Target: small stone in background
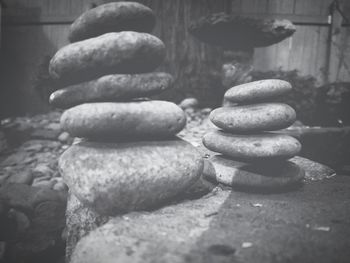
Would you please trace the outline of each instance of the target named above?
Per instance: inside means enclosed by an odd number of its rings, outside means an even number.
[[[51,130],[61,130],[61,127],[59,123],[51,123],[47,125],[46,124],[45,128]]]
[[[63,182],[56,182],[53,187],[52,189],[58,191],[63,191],[67,192],[68,190],[68,186]]]
[[[52,189],[55,184],[55,182],[53,181],[44,180],[40,181],[34,181],[32,185],[32,186],[40,188],[45,188]]]
[[[10,176],[6,182],[9,183],[15,183],[31,185],[33,182],[34,177],[32,173],[28,171],[23,171],[23,172],[12,174],[14,175]]]
[[[43,129],[39,129],[34,131],[31,133],[31,138],[35,139],[52,140],[56,140],[59,135],[61,132],[61,130]]]
[[[209,115],[212,110],[212,108],[204,108],[202,109],[201,110],[201,114],[205,115]]]
[[[58,140],[63,143],[68,143],[71,138],[69,134],[70,133],[64,132],[63,132],[58,136]]]
[[[54,172],[50,167],[48,164],[38,164],[32,171],[34,175],[35,178],[42,177],[46,177],[51,178],[53,176]]]
[[[195,98],[190,97],[192,98],[187,98],[183,100],[179,103],[179,107],[180,107],[184,110],[190,108],[197,108],[199,104],[198,100]]]

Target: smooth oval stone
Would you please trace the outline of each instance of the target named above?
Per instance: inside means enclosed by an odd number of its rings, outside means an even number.
[[[287,104],[277,103],[262,103],[260,104],[246,105],[230,107],[224,107],[218,108],[212,111],[209,117],[212,122],[218,127],[226,131],[235,133],[259,131],[269,131],[283,129],[293,124],[296,119],[296,114],[294,109]]]
[[[131,74],[151,72],[162,63],[165,55],[165,47],[162,41],[156,37],[146,33],[141,33],[129,31],[115,33],[109,33],[98,37],[85,40],[68,45],[59,50],[50,61],[49,70],[51,77],[59,80],[61,84],[67,85],[79,83],[95,79],[104,75],[113,74]]]
[[[286,81],[275,79],[268,79],[266,80],[261,80],[243,84],[233,87],[227,90],[224,96],[224,99],[230,102],[235,103],[241,103],[258,102],[270,100],[275,98],[286,94],[292,90],[292,87],[290,83]]]
[[[264,164],[246,163],[232,160],[220,155],[216,155],[205,161],[212,163],[212,167],[205,165],[211,169],[203,169],[203,175],[204,177],[235,188],[243,190],[257,190],[261,191],[266,190],[271,191],[282,191],[297,185],[301,182],[305,175],[305,171],[297,165],[292,162],[287,161]]]
[[[173,79],[170,74],[159,72],[154,73],[134,74],[123,74],[107,75],[92,81],[86,82],[55,91],[50,97],[50,103],[55,106],[61,108],[68,108],[88,102],[105,102],[129,100],[135,98],[145,97],[157,94],[172,87]]]
[[[69,36],[68,37],[71,42],[80,41],[89,38],[95,37],[106,33],[113,32],[128,31],[145,32],[147,33],[152,31],[155,25],[156,20],[153,11],[149,8],[137,2],[115,2],[101,5],[87,11],[74,21],[70,28]]]
[[[135,138],[159,138],[172,136],[183,129],[186,123],[186,118],[184,113],[175,103],[164,101],[134,101],[136,102],[113,103],[109,102],[97,103],[88,103],[79,105],[69,109],[64,112],[61,118],[61,124],[62,128],[75,137],[83,137],[92,138],[96,140]]]
[[[270,133],[245,135],[237,135],[229,134],[219,131],[214,131],[204,135],[203,139],[203,143],[208,149],[225,155],[238,160],[261,161],[280,159],[281,160],[290,158],[298,154],[301,149],[301,145],[298,140],[288,135],[274,134]]]
[[[200,154],[191,144],[179,139],[160,141],[148,141],[124,143],[108,143],[84,142],[73,145],[60,157],[59,164],[60,171],[65,181],[74,195],[84,204],[102,215],[114,215],[135,210],[144,210],[157,207],[171,200],[184,191],[199,179],[203,168],[203,161]]]

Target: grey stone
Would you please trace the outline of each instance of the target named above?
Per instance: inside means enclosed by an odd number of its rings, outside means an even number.
[[[180,107],[184,110],[190,108],[197,108],[199,104],[198,100],[195,98],[187,98],[183,100],[179,103],[179,107]]]
[[[286,81],[281,80],[277,79],[269,79],[265,80],[261,80],[247,83],[235,86],[226,91],[224,98],[227,101],[234,103],[246,103],[267,101],[289,93],[292,89],[291,84]]]
[[[101,102],[124,101],[130,100],[134,98],[146,97],[157,94],[171,87],[172,85],[173,79],[170,74],[159,72],[154,73],[134,74],[121,74],[109,75],[87,82],[82,83],[58,90],[51,94],[50,99],[50,103],[55,106],[61,108],[68,108],[80,104],[88,102]]]
[[[13,183],[24,184],[31,185],[33,183],[34,177],[32,173],[28,171],[25,171],[21,172],[14,174],[7,179],[7,183]]]
[[[128,31],[147,32],[151,32],[155,25],[156,20],[153,11],[149,8],[137,2],[115,2],[113,3],[103,4],[84,13],[77,19],[74,22],[71,26],[68,38],[72,42],[78,41],[111,32]]]
[[[258,164],[246,163],[232,160],[220,155],[214,155],[205,162],[209,162],[213,165],[206,164],[203,173],[205,178],[209,178],[222,184],[234,187],[234,189],[246,191],[265,191],[270,193],[274,192],[278,192],[294,188],[300,184],[305,175],[304,170],[294,163],[288,161]]]
[[[165,55],[165,48],[163,42],[156,37],[146,33],[141,33],[129,31],[115,33],[108,33],[98,37],[85,40],[68,45],[59,50],[50,61],[49,70],[51,77],[59,80],[61,84],[68,85],[75,84],[95,79],[104,75],[117,74],[143,73],[152,71],[162,63]]]
[[[312,160],[298,156],[296,156],[292,158],[288,161],[295,163],[305,171],[305,181],[307,182],[324,180],[325,179],[331,178],[336,175],[336,172],[331,168],[330,167]]]
[[[163,101],[136,101],[138,102],[114,103],[105,102],[103,103],[92,103],[79,105],[65,111],[61,118],[61,124],[64,129],[73,136],[80,137],[94,138],[94,140],[103,140],[112,139],[116,140],[136,138],[162,138],[172,136],[184,128],[186,121],[185,113],[174,103]]]
[[[213,131],[204,135],[203,139],[203,143],[208,149],[222,154],[238,160],[254,161],[281,160],[288,159],[298,154],[301,149],[301,145],[297,139],[287,135],[268,133],[244,135],[236,135],[225,133],[221,131]]]
[[[59,164],[60,171],[62,176],[72,192],[85,205],[92,208],[100,214],[107,215],[114,215],[135,210],[146,210],[170,201],[190,187],[199,177],[203,168],[203,161],[198,151],[191,144],[178,139],[165,141],[148,141],[124,143],[106,143],[84,142],[73,145],[60,157]]]
[[[296,114],[293,108],[286,104],[280,103],[261,103],[259,104],[245,105],[230,107],[224,107],[218,108],[212,111],[209,117],[212,122],[218,127],[226,131],[235,133],[236,132],[269,131],[282,129],[291,125],[296,119]]]

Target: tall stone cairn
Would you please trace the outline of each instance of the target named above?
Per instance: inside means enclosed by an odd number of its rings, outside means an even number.
[[[278,130],[286,128],[295,122],[296,114],[293,108],[286,104],[276,102],[277,98],[291,91],[292,87],[288,82],[275,79],[269,79],[244,84],[233,87],[225,93],[224,98],[229,104],[225,107],[218,108],[211,112],[209,117],[212,123],[220,129],[207,133],[203,138],[203,144],[210,150],[221,154],[211,156],[204,172],[204,176],[218,181],[223,184],[231,186],[235,189],[246,191],[265,192],[276,192],[290,190],[300,185],[305,173],[303,169],[293,162],[288,160],[298,154],[301,149],[301,145],[298,140],[290,136],[278,133]]]
[[[106,219],[132,211],[149,210],[170,202],[197,181],[203,170],[203,161],[199,152],[190,144],[175,136],[187,124],[184,112],[175,103],[158,100],[152,100],[145,98],[171,88],[173,80],[171,75],[161,72],[151,72],[162,63],[165,56],[165,46],[161,40],[150,34],[155,25],[155,16],[150,8],[135,2],[113,2],[96,7],[84,13],[71,25],[69,37],[71,43],[58,51],[50,62],[50,75],[65,86],[50,95],[50,103],[55,106],[66,109],[61,118],[61,126],[71,135],[82,139],[69,148],[59,159],[59,169],[70,190],[67,214],[68,234],[67,260],[69,261],[73,248],[83,233],[103,223]],[[80,257],[83,262],[87,261]]]

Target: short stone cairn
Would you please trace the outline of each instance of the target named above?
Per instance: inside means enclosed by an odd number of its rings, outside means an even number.
[[[199,152],[190,144],[176,137],[177,133],[183,129],[186,124],[186,118],[182,109],[172,102],[145,99],[145,97],[157,94],[171,87],[173,80],[171,75],[161,72],[149,73],[161,64],[165,56],[165,48],[162,41],[149,33],[155,25],[155,17],[153,11],[144,5],[133,2],[114,2],[99,6],[84,13],[72,24],[69,38],[72,43],[64,47],[55,54],[50,63],[50,74],[66,87],[55,91],[50,98],[50,102],[57,107],[68,109],[61,116],[61,125],[69,134],[83,139],[72,146],[60,157],[59,168],[63,178],[69,187],[71,195],[78,199],[83,205],[102,216],[114,216],[131,211],[152,209],[172,200],[198,180],[203,170],[203,160]]]
[[[231,105],[224,107],[218,108],[211,112],[209,118],[214,125],[221,129],[206,134],[203,138],[203,144],[210,150],[222,154],[211,157],[204,173],[206,177],[217,180],[219,182],[237,189],[249,191],[282,191],[299,185],[304,176],[304,170],[292,162],[287,160],[298,154],[301,149],[301,145],[298,140],[293,137],[273,131],[286,128],[295,122],[296,114],[293,108],[286,104],[274,102],[276,98],[289,92],[292,88],[288,82],[274,79],[270,79],[247,83],[233,87],[225,93],[224,98]]]

